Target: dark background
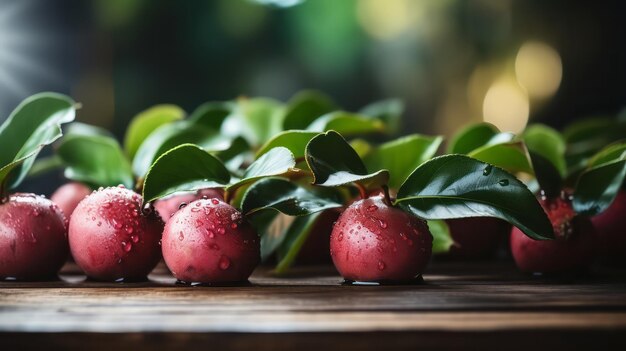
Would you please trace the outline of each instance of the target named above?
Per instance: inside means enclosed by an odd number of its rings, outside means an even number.
[[[462,125],[483,119],[485,94],[495,82],[503,81],[521,96],[531,120],[559,127],[577,118],[617,114],[626,104],[626,6],[623,1],[461,0],[235,0],[203,1],[127,0],[1,0],[0,5],[0,121],[25,97],[39,91],[52,90],[69,94],[83,104],[78,120],[106,127],[121,137],[130,117],[156,103],[175,103],[189,111],[206,100],[227,100],[241,95],[274,97],[285,101],[298,90],[312,88],[324,91],[350,111],[376,99],[398,96],[407,104],[404,131],[450,135]],[[562,75],[556,91],[538,98],[520,82],[515,70],[518,51],[527,42],[537,42],[555,52],[561,63]],[[510,109],[505,98],[499,109]],[[542,66],[540,55],[535,65]]]

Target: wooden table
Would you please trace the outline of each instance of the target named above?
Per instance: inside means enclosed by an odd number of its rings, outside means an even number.
[[[251,285],[235,287],[194,287],[177,285],[164,267],[157,267],[148,282],[123,284],[89,282],[71,266],[65,267],[60,281],[38,283],[0,282],[0,350],[42,349],[137,350],[173,349],[188,350],[200,349],[277,350],[298,348],[303,350],[362,349],[455,349],[462,346],[473,349],[535,350],[540,349],[626,349],[626,273],[598,271],[582,278],[568,280],[533,277],[520,274],[508,262],[462,263],[443,262],[432,264],[423,284],[408,286],[343,286],[331,267],[313,267],[300,269],[291,277],[273,277],[267,269],[259,268],[250,280]]]

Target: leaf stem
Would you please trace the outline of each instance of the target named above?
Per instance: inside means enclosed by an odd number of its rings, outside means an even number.
[[[383,185],[382,188],[384,192],[384,200],[383,200],[385,204],[391,207],[393,206],[393,203],[390,196],[389,192],[389,188],[387,185]]]
[[[224,202],[230,204],[231,199],[232,195],[232,192],[225,188],[224,191]]]
[[[361,199],[365,199],[368,198],[367,190],[366,189],[363,185],[358,182],[357,182],[352,183],[356,186],[359,191],[359,192]]]

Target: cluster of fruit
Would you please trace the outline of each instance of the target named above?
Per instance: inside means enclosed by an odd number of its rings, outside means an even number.
[[[177,105],[158,105],[137,115],[128,127],[123,148],[105,129],[74,122],[76,105],[69,97],[51,93],[37,94],[22,102],[0,128],[0,277],[6,279],[41,280],[56,275],[69,253],[89,278],[108,281],[143,280],[162,258],[179,282],[213,284],[245,281],[261,261],[276,263],[276,273],[285,272],[296,260],[302,262],[329,257],[346,281],[404,283],[421,277],[433,252],[468,258],[489,254],[509,232],[511,252],[520,270],[531,272],[559,272],[583,269],[601,253],[604,258],[618,260],[626,253],[624,222],[626,159],[626,122],[621,119],[592,119],[577,123],[560,133],[544,125],[532,125],[519,135],[501,132],[491,124],[477,123],[462,130],[449,140],[445,155],[435,156],[443,143],[442,136],[407,135],[379,144],[364,140],[364,136],[382,137],[397,134],[403,109],[397,100],[378,101],[356,112],[345,112],[322,93],[305,91],[285,103],[265,98],[240,98],[233,101],[204,103],[188,116]],[[42,196],[8,192],[29,177],[57,167],[64,167],[66,177],[73,181],[59,188],[49,200]],[[54,156],[34,162],[41,148],[56,141]],[[63,136],[61,125],[69,123]]]

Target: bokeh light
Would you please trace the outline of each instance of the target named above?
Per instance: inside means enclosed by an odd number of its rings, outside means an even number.
[[[524,90],[513,80],[505,79],[500,79],[492,84],[485,96],[483,104],[483,121],[495,124],[501,131],[517,133],[523,130],[528,121],[529,115],[529,102],[528,97]]]
[[[515,62],[515,71],[517,80],[526,90],[531,98],[547,98],[553,95],[559,87],[562,77],[562,64],[561,59],[557,51],[550,46],[544,43],[536,41],[528,41],[522,45],[517,54]]]
[[[387,39],[392,38],[403,33],[410,27],[412,10],[410,1],[406,0],[389,0],[385,1],[375,0],[362,0],[357,3],[357,10],[359,22],[366,32],[373,37],[379,39]]]

